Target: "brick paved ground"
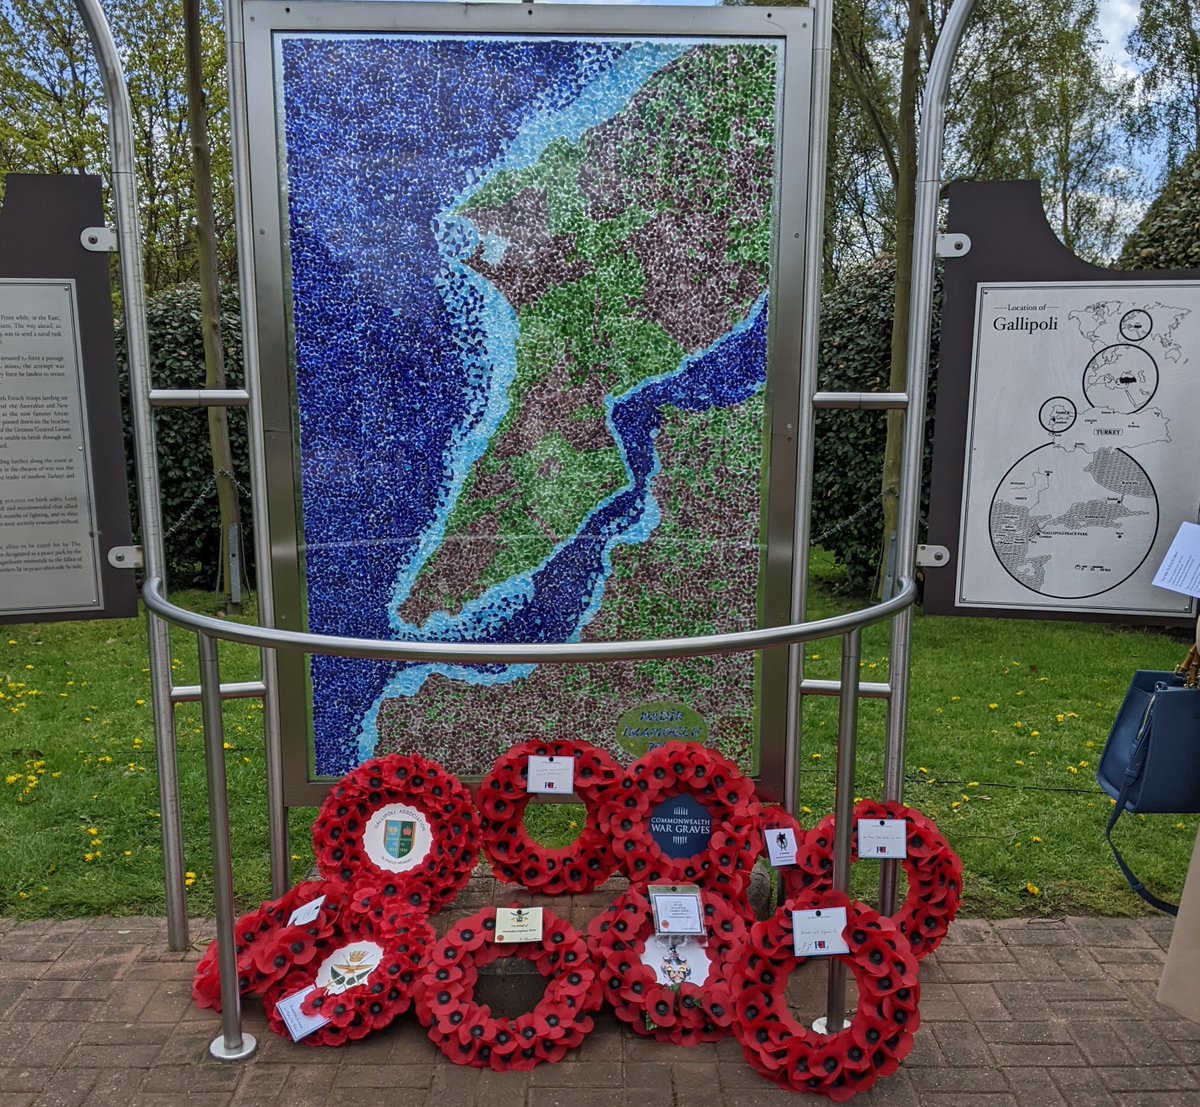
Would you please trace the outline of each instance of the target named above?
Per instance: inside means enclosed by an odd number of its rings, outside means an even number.
[[[633,1036],[609,1014],[602,1015],[592,1036],[566,1061],[524,1074],[496,1074],[452,1066],[431,1046],[411,1014],[378,1036],[338,1049],[311,1049],[270,1034],[255,1002],[246,1003],[245,1028],[259,1040],[259,1052],[247,1062],[226,1065],[210,1059],[207,1046],[220,1032],[219,1018],[190,1004],[190,972],[212,927],[195,924],[196,948],[182,954],[167,951],[164,921],[139,917],[21,923],[0,919],[0,1107],[145,1107],[183,1104],[308,1107],[358,1105],[541,1107],[754,1107],[798,1101],[765,1081],[745,1064],[733,1040],[695,1048],[667,1047]],[[1170,931],[1170,921],[1070,918],[1058,920],[959,921],[942,947],[922,965],[922,1023],[913,1052],[901,1069],[855,1102],[890,1107],[1195,1107],[1200,1104],[1200,1027],[1155,1004],[1154,995]],[[572,908],[576,916],[596,910],[583,901]],[[810,995],[821,993],[822,981],[808,979]]]

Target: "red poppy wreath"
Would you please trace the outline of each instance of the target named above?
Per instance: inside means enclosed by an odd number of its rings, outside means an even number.
[[[435,933],[423,914],[392,923],[377,921],[353,908],[343,913],[318,957],[308,953],[294,962],[295,967],[266,991],[262,1002],[270,1029],[313,1046],[338,1046],[386,1026],[412,1006],[420,965],[435,940]]]
[[[395,754],[363,763],[335,785],[326,798],[313,827],[314,850],[320,872],[350,882],[387,880],[410,906],[432,912],[455,896],[469,879],[478,855],[479,819],[466,786],[437,763],[416,755]]]
[[[631,889],[593,920],[588,932],[589,948],[598,967],[605,997],[619,1018],[640,1034],[664,1042],[687,1045],[716,1041],[728,1034],[733,1018],[733,999],[730,986],[733,970],[740,959],[747,929],[740,913],[722,897],[712,892],[702,895],[707,942],[656,934],[651,904],[643,894]]]
[[[296,957],[308,952],[309,957],[333,931],[336,919],[345,905],[348,891],[341,882],[308,881],[297,885],[278,899],[264,903],[262,907],[239,918],[235,924],[234,933],[239,993],[244,997],[262,996],[267,988],[294,967]],[[193,999],[200,1008],[221,1009],[218,942],[213,941],[197,965],[193,981]]]
[[[582,933],[544,908],[542,941],[505,945],[495,943],[496,907],[487,907],[459,922],[437,943],[424,966],[417,994],[417,1014],[432,1040],[453,1063],[498,1071],[533,1069],[539,1063],[559,1061],[582,1041],[595,1025],[591,1016],[603,1002],[599,980]],[[514,1018],[496,1017],[474,998],[479,968],[507,955],[529,960],[548,981],[543,997],[532,1010]]]
[[[616,866],[610,839],[597,822],[599,811],[622,777],[622,769],[609,754],[583,741],[559,740],[527,740],[503,754],[480,784],[477,801],[482,819],[483,845],[499,878],[548,895],[589,892],[605,881]],[[573,764],[573,790],[586,809],[587,823],[574,843],[559,850],[542,845],[529,836],[523,818],[527,805],[535,796],[528,791],[530,756],[569,759]]]
[[[896,927],[864,904],[851,902],[844,894],[830,892],[803,896],[752,927],[739,966],[734,975],[735,1008],[734,1031],[751,1066],[787,1090],[815,1092],[840,1102],[870,1088],[881,1076],[890,1075],[912,1048],[913,1035],[919,1025],[918,965]],[[845,907],[848,921],[842,934],[850,953],[838,956],[854,974],[858,990],[857,1006],[848,1026],[828,1036],[803,1025],[789,1009],[786,988],[791,970],[808,960],[795,954],[792,911]]]
[[[961,904],[962,880],[962,862],[934,823],[918,811],[898,803],[864,800],[855,806],[852,839],[852,860],[858,859],[858,823],[863,819],[904,820],[906,824],[906,856],[902,861],[908,882],[908,894],[892,919],[907,939],[914,955],[919,959],[935,949],[943,939]],[[809,832],[797,854],[797,865],[780,869],[786,896],[829,888],[832,883],[834,819],[830,816],[822,820]]]
[[[606,805],[601,819],[612,835],[617,862],[634,887],[644,891],[650,883],[696,883],[744,905],[744,892],[748,875],[761,848],[758,819],[760,807],[752,784],[731,761],[714,750],[694,743],[672,742],[652,750],[631,764],[613,797]],[[671,857],[651,833],[651,820],[664,802],[687,795],[693,797],[706,809],[713,823],[708,845],[687,857]]]

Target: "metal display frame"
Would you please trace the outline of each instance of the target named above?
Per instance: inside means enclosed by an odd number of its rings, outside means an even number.
[[[808,510],[796,511],[791,623],[785,626],[709,638],[592,645],[478,647],[323,639],[275,628],[269,559],[259,558],[259,628],[200,617],[170,603],[163,577],[162,528],[152,416],[154,406],[247,406],[254,513],[257,534],[265,534],[266,499],[260,356],[254,322],[258,313],[252,275],[256,234],[249,215],[248,122],[246,116],[243,0],[226,0],[225,12],[246,378],[245,390],[151,390],[130,103],[118,53],[99,0],[75,0],[98,58],[108,106],[114,196],[119,238],[142,522],[152,686],[160,789],[169,945],[176,950],[188,945],[173,706],[177,701],[202,701],[218,944],[222,984],[222,1030],[209,1049],[220,1060],[239,1060],[255,1052],[254,1038],[243,1033],[235,967],[232,867],[221,704],[224,699],[248,696],[263,699],[272,889],[279,896],[289,887],[288,813],[283,796],[275,657],[281,648],[418,660],[446,652],[464,660],[496,660],[493,651],[544,662],[600,656],[662,656],[787,646],[791,684],[786,737],[785,805],[796,811],[803,701],[809,694],[840,696],[835,812],[834,888],[848,891],[858,698],[868,696],[888,699],[884,799],[902,799],[909,666],[925,396],[945,115],[950,73],[975,0],[959,0],[949,10],[927,77],[922,110],[906,386],[903,393],[823,393],[815,387],[832,4],[823,1],[808,9],[814,18],[813,116],[804,272],[804,312],[796,489],[802,495],[812,486],[812,425],[817,408],[898,410],[905,414],[893,595],[882,603],[837,619],[803,623],[810,523]],[[866,685],[859,680],[861,627],[891,617],[890,682]],[[192,687],[172,686],[168,632],[171,623],[197,632],[201,683]],[[262,649],[262,681],[221,684],[218,650],[220,640],[242,641]],[[835,634],[843,637],[841,675],[838,681],[808,680],[803,673],[802,642]],[[840,1028],[845,1010],[845,967],[830,963],[826,1027]],[[881,878],[880,910],[893,912],[897,896],[897,865],[887,861]]]
[[[810,9],[601,7],[587,5],[403,3],[343,0],[245,0],[248,146],[250,153],[251,219],[255,229],[255,277],[266,463],[267,511],[277,627],[307,630],[302,491],[299,486],[300,444],[287,221],[277,41],[285,35],[395,35],[534,38],[576,36],[606,41],[629,37],[782,43],[775,179],[765,422],[769,446],[760,605],[762,625],[779,625],[790,620],[794,582],[792,559],[801,401],[799,371],[806,318],[803,310],[811,137],[813,14]],[[285,735],[283,774],[286,803],[296,806],[318,804],[335,778],[318,776],[313,764],[310,676],[305,658],[291,653],[278,658],[281,730]],[[784,799],[786,718],[788,707],[788,656],[782,651],[760,654],[755,782],[770,799]]]

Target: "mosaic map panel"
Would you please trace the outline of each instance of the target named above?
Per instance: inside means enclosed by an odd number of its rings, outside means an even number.
[[[649,638],[745,629],[760,624],[767,431],[764,414],[781,47],[763,40],[481,36],[281,34],[277,50],[293,311],[308,628],[360,637],[505,642]],[[543,733],[588,738],[627,760],[657,738],[701,737],[753,769],[758,675],[752,654],[708,659],[573,666],[400,664],[314,657],[311,668],[317,774],[338,775],[378,752],[417,750],[461,774],[480,775],[511,742]]]

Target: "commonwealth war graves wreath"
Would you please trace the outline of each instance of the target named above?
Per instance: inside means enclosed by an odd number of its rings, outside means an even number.
[[[852,832],[852,860],[858,858],[858,822],[863,819],[892,819],[905,821],[907,855],[902,862],[908,882],[908,892],[898,911],[891,917],[907,940],[914,955],[919,959],[935,949],[943,939],[961,904],[962,884],[962,862],[935,824],[920,812],[898,803],[862,800],[854,808],[854,828]],[[829,815],[812,828],[797,853],[797,865],[780,870],[786,897],[826,889],[832,885],[834,819]]]
[[[588,932],[588,943],[599,972],[604,995],[618,1017],[639,1034],[669,1043],[689,1045],[718,1040],[728,1034],[733,1017],[732,973],[741,956],[747,928],[740,912],[721,896],[712,892],[703,895],[703,911],[708,943],[703,946],[691,939],[679,940],[656,935],[651,904],[643,894],[631,889],[593,920]]]
[[[862,903],[852,903],[843,893],[803,893],[768,919],[753,925],[732,983],[736,994],[734,1030],[749,1064],[784,1089],[818,1093],[840,1102],[870,1088],[879,1077],[891,1074],[910,1051],[919,1021],[918,964],[895,925]],[[848,921],[843,933],[850,952],[839,957],[854,974],[858,989],[857,1007],[849,1025],[831,1034],[822,1034],[802,1024],[788,1008],[786,989],[789,974],[807,959],[794,955],[792,909],[845,907]]]
[[[417,755],[394,754],[365,762],[336,784],[324,801],[312,830],[317,864],[322,874],[349,882],[388,882],[409,904],[430,913],[453,898],[469,878],[478,855],[479,821],[469,792],[461,782],[435,762]]]
[[[553,895],[591,891],[609,877],[616,864],[609,835],[599,825],[598,814],[622,776],[622,769],[609,754],[587,743],[563,739],[537,740],[520,743],[503,754],[480,784],[477,803],[482,817],[482,842],[498,877],[504,881],[523,884],[529,890]],[[565,758],[573,762],[574,791],[585,808],[587,821],[581,834],[572,845],[557,849],[541,845],[526,830],[523,819],[527,805],[534,797],[527,789],[529,757]]]
[[[584,937],[568,923],[544,908],[542,941],[503,945],[495,942],[496,907],[486,907],[454,925],[434,947],[424,967],[417,994],[417,1014],[432,1040],[453,1063],[498,1071],[531,1069],[541,1063],[561,1060],[569,1050],[578,1046],[594,1026],[592,1015],[602,1004],[601,986]],[[544,996],[532,1010],[514,1018],[497,1017],[474,997],[479,968],[507,955],[529,960],[548,981]]]
[[[618,864],[635,888],[644,890],[649,883],[695,883],[723,894],[734,901],[742,900],[750,871],[761,848],[758,821],[760,808],[752,782],[744,776],[733,762],[711,749],[694,743],[672,742],[652,750],[631,764],[612,799],[606,804],[602,818],[612,836]],[[711,813],[713,829],[709,845],[690,857],[671,858],[650,834],[651,812],[664,801],[686,793],[694,797]]]

